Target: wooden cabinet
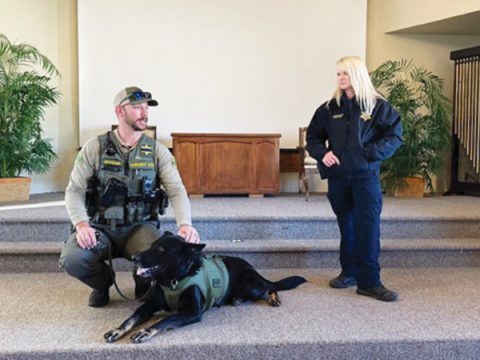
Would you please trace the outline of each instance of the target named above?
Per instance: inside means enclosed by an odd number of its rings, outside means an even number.
[[[173,152],[183,181],[189,194],[275,194],[279,192],[279,142],[280,134],[210,134],[188,133],[172,133],[173,143]]]

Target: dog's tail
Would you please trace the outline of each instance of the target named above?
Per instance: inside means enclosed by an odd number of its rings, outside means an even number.
[[[283,279],[279,281],[275,282],[272,283],[273,287],[278,291],[289,290],[295,288],[301,284],[306,282],[308,281],[304,278],[300,276],[292,276]]]

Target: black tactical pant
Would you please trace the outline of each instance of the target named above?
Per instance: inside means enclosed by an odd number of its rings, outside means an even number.
[[[380,216],[382,208],[382,197],[379,177],[373,176],[365,179],[353,179],[333,178],[328,180],[328,197],[333,210],[336,215],[341,236],[340,247],[340,260],[343,275],[356,278],[359,288],[365,289],[380,285],[380,266],[378,260],[380,252]]]
[[[92,226],[99,234],[97,237],[97,246],[89,250],[81,248],[78,244],[76,238],[76,232],[72,233],[65,243],[60,256],[59,264],[61,268],[65,269],[68,274],[78,279],[90,287],[99,290],[109,287],[112,283],[111,270],[106,261],[109,256],[109,248],[106,244],[110,244],[112,258],[123,258],[130,260],[135,253],[148,249],[155,240],[160,237],[160,233],[155,223],[146,223],[134,225],[127,227],[118,227],[116,231],[112,231],[107,228]]]

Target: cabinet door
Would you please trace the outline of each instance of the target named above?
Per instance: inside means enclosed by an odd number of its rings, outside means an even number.
[[[189,141],[179,141],[174,139],[174,154],[177,162],[177,166],[182,178],[184,184],[188,193],[191,194],[195,194],[199,192],[198,176],[197,163],[197,144],[193,142]]]
[[[278,141],[272,140],[263,140],[265,141],[258,142],[255,147],[255,172],[256,170],[255,179],[255,188],[256,192],[266,192],[277,193],[279,190],[279,156]]]
[[[233,141],[214,141],[201,144],[200,153],[201,183],[201,187],[200,191],[206,193],[248,193],[252,185],[252,174],[253,160],[252,156],[253,149],[250,143],[232,140]]]

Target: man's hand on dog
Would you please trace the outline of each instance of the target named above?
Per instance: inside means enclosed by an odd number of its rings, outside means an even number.
[[[192,243],[199,243],[200,241],[200,237],[198,233],[194,227],[193,226],[184,224],[179,227],[177,234],[178,235],[184,238],[187,242]]]
[[[86,221],[82,221],[75,226],[76,230],[76,237],[78,245],[83,249],[89,249],[94,248],[97,242],[96,238],[95,231]]]

